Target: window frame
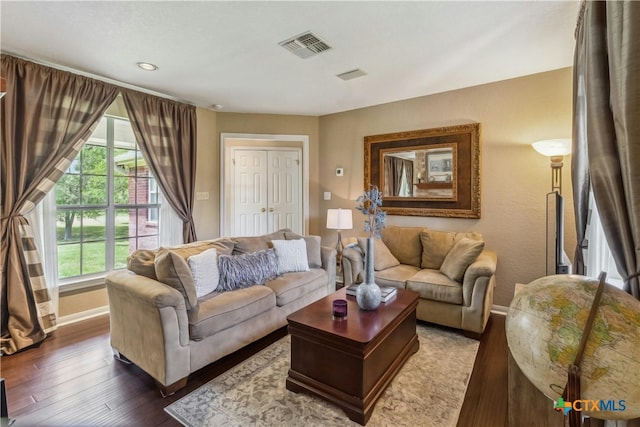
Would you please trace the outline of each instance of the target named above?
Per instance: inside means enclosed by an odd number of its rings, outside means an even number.
[[[107,150],[106,157],[106,188],[107,192],[106,205],[92,205],[80,203],[75,205],[57,205],[55,185],[50,194],[53,199],[53,213],[51,220],[55,231],[54,235],[56,252],[55,257],[56,271],[55,278],[57,285],[65,290],[77,289],[104,283],[104,277],[110,272],[126,268],[126,266],[116,266],[116,244],[120,241],[130,242],[135,239],[137,249],[141,238],[156,237],[156,247],[160,242],[161,238],[160,231],[160,213],[164,200],[161,191],[157,188],[158,197],[155,203],[136,203],[116,204],[115,197],[115,174],[114,170],[116,145],[115,136],[115,121],[126,121],[130,126],[130,121],[126,118],[106,114],[99,120],[106,120],[106,138],[104,143]],[[58,252],[59,244],[57,236],[57,223],[58,211],[73,210],[83,212],[89,210],[100,210],[105,212],[105,266],[104,271],[82,274],[83,262],[83,256],[79,259],[80,274],[67,277],[60,277]],[[116,214],[118,210],[136,211],[135,235],[129,235],[125,238],[116,238]],[[157,228],[155,233],[140,235],[139,222],[139,209],[147,209],[146,218],[150,209],[157,209],[159,220],[154,222]],[[143,157],[139,145],[135,140],[134,159],[135,174],[128,175],[129,179],[138,180],[138,159]],[[77,244],[82,246],[85,242],[83,238],[83,224],[80,225],[81,236]],[[88,145],[100,146],[89,139],[80,152]],[[142,178],[156,181],[150,170],[148,176]],[[81,166],[78,176],[83,177],[84,173]],[[138,201],[136,184],[134,201]],[[149,202],[148,195],[147,190],[147,202]]]

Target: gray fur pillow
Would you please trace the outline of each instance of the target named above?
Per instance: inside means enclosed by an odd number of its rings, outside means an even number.
[[[220,280],[216,291],[229,291],[237,289],[249,287],[255,285],[264,285],[266,281],[274,279],[278,274],[278,267],[276,254],[272,248],[251,253],[238,255],[218,255],[218,262]]]

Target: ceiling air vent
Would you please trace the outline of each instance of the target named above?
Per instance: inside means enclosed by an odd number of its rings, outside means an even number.
[[[316,35],[310,32],[306,32],[302,34],[278,43],[283,47],[299,57],[305,59],[328,50],[332,49],[332,47],[322,40]]]
[[[337,75],[337,78],[338,77],[345,81],[368,75],[367,74],[367,73],[360,69],[357,69],[349,71]]]

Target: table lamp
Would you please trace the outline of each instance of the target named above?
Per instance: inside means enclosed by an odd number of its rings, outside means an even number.
[[[327,220],[326,225],[327,229],[336,229],[338,238],[336,248],[338,265],[340,265],[343,247],[341,237],[341,230],[353,229],[352,218],[352,210],[348,209],[328,209],[327,214]]]

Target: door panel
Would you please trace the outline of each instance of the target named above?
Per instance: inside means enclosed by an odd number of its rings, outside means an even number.
[[[270,232],[283,228],[290,228],[295,231],[301,230],[301,187],[300,182],[301,172],[299,151],[278,151],[268,151],[268,160],[270,167],[268,172],[270,177],[269,181],[270,185],[269,192],[269,228]]]
[[[258,150],[236,150],[234,158],[234,180],[233,197],[234,203],[232,207],[232,236],[247,236],[264,234],[268,232],[267,204],[267,184],[264,178],[267,174],[267,152]]]

